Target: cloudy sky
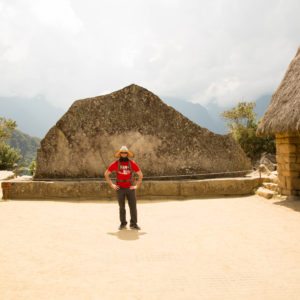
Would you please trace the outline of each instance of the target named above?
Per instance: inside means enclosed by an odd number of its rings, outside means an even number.
[[[25,97],[45,96],[48,101],[63,108],[68,107],[74,100],[108,93],[133,83],[143,86],[161,97],[175,97],[207,105],[212,100],[223,106],[231,105],[242,99],[251,101],[262,95],[273,93],[281,80],[288,65],[300,45],[300,0],[116,0],[0,0],[0,97],[14,96]]]

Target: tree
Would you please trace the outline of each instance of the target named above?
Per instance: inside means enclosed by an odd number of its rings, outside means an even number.
[[[16,122],[10,119],[6,119],[0,116],[0,142],[3,142],[10,138],[12,133],[16,127],[17,126]]]
[[[11,147],[6,143],[7,139],[9,139],[12,133],[16,127],[16,122],[10,119],[6,119],[2,117],[0,117],[0,169],[12,169],[17,162],[18,162],[21,157],[20,152]]]
[[[33,160],[30,165],[29,167],[31,175],[34,175],[36,170],[36,162],[37,161]]]
[[[35,137],[32,137],[27,134],[24,133],[17,129],[15,129],[12,133],[11,137],[7,140],[7,144],[8,144],[12,147],[19,150],[22,156],[21,160],[17,163],[29,167],[30,163],[36,158],[37,152],[38,147],[39,149],[40,143],[40,139]]]
[[[255,102],[239,102],[236,107],[235,107],[230,110],[225,111],[220,115],[227,121],[227,125],[234,139],[240,144],[242,148],[245,152],[248,157],[253,161],[257,160],[261,155],[264,152],[275,154],[275,140],[273,136],[269,137],[260,137],[256,136],[256,132],[258,124],[254,110],[255,106]]]
[[[18,162],[21,157],[20,153],[16,150],[5,143],[0,143],[0,170],[14,169],[16,163]]]

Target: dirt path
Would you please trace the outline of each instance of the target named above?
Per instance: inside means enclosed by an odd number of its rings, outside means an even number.
[[[138,204],[138,208],[141,231],[118,231],[118,210],[116,202],[88,202],[14,201],[0,202],[0,300],[21,300],[68,299],[73,300],[156,299],[180,299],[185,300],[220,299],[300,299],[300,203],[264,199],[256,196],[248,197],[156,202],[148,203],[142,200]]]

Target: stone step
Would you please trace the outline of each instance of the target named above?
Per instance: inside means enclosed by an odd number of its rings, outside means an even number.
[[[260,187],[256,192],[256,194],[263,197],[267,199],[271,199],[275,194],[275,192],[270,190],[263,187]]]
[[[279,182],[278,176],[272,175],[269,177],[271,178],[271,182],[278,184]]]
[[[278,193],[279,191],[279,189],[278,184],[269,182],[264,182],[263,185],[263,187],[270,190]]]
[[[263,182],[268,182],[278,184],[279,182],[278,177],[276,176],[270,175],[272,176],[261,176]]]

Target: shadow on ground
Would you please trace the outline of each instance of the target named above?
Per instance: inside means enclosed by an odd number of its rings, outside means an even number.
[[[235,198],[237,199],[252,196],[250,195],[230,195],[216,196],[202,195],[204,196],[182,197],[167,197],[161,196],[154,199],[147,199],[141,198],[143,199],[137,198],[137,204],[148,204],[159,203],[172,202],[176,201],[177,202],[181,202],[193,200],[217,200],[221,198]],[[56,198],[52,199],[51,198],[39,199],[2,199],[0,196],[0,201],[4,203],[12,202],[17,201],[24,202],[28,201],[33,202],[60,202],[65,203],[88,204],[92,203],[107,204],[114,203],[118,204],[116,197],[109,199],[90,199],[86,198],[80,199],[60,198]]]
[[[292,209],[297,212],[300,212],[300,197],[296,197],[290,196],[292,197],[287,197],[279,200],[279,201],[273,203],[276,205],[278,205],[286,207]]]
[[[109,232],[106,234],[110,235],[115,236],[119,239],[128,241],[137,240],[141,237],[140,236],[147,234],[146,232],[141,232],[137,230],[120,230],[116,232]]]

